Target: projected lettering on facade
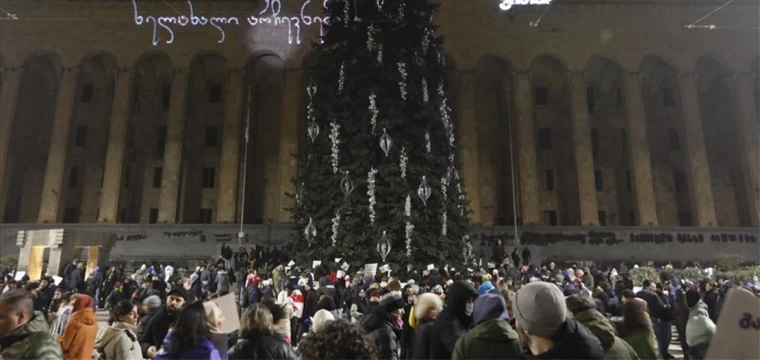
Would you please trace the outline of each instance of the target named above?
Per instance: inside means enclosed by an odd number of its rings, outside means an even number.
[[[550,5],[552,0],[499,0],[500,4],[499,6],[501,10],[506,11],[510,10],[513,6],[518,5],[518,6],[527,5]]]
[[[256,15],[252,15],[241,19],[235,16],[220,16],[208,17],[196,15],[192,0],[188,0],[188,15],[181,14],[174,16],[142,16],[139,11],[137,0],[133,0],[134,16],[135,25],[152,25],[153,29],[152,44],[156,47],[162,40],[167,44],[172,44],[175,39],[174,28],[179,27],[211,26],[221,34],[218,43],[224,43],[226,39],[226,32],[225,27],[232,26],[242,26],[246,23],[251,27],[265,26],[274,27],[287,26],[288,32],[288,44],[302,44],[301,28],[319,25],[320,29],[320,36],[324,36],[324,26],[328,21],[328,17],[309,16],[304,13],[311,0],[303,0],[299,16],[280,16],[283,0],[265,0],[264,8]],[[168,37],[163,39],[158,32],[165,32]],[[323,7],[326,6],[327,0],[323,0]]]

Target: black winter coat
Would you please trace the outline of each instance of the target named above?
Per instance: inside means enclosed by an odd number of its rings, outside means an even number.
[[[255,360],[260,359],[283,360],[295,360],[296,356],[289,344],[279,336],[256,336],[240,341],[227,351],[227,356],[229,360]]]
[[[391,314],[381,309],[381,311],[371,315],[361,323],[362,328],[366,331],[375,343],[378,353],[378,360],[399,360],[398,343],[402,329],[397,326]]]
[[[554,343],[552,347],[544,353],[536,355],[527,354],[526,358],[531,359],[604,359],[604,350],[600,342],[589,329],[572,319],[567,319],[565,323],[553,338]],[[531,351],[527,350],[528,354]]]
[[[449,287],[446,302],[446,306],[433,322],[432,327],[431,342],[430,351],[431,359],[451,359],[457,340],[466,333],[469,328],[472,321],[472,317],[465,314],[465,309],[467,301],[471,298],[477,297],[478,293],[474,287],[464,282],[456,282]]]
[[[412,359],[426,360],[431,358],[431,348],[430,350],[432,331],[432,327],[433,321],[427,320],[428,319],[419,321],[416,329],[415,340],[413,348],[413,352]]]
[[[165,307],[160,310],[150,319],[145,328],[145,331],[139,339],[140,345],[144,355],[146,355],[146,351],[150,346],[154,346],[158,349],[162,346],[163,341],[167,334],[176,317],[168,313]]]

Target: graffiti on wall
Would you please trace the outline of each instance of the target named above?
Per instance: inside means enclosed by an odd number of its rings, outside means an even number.
[[[624,244],[626,236],[620,233],[605,231],[589,231],[580,233],[547,232],[525,232],[520,235],[520,245],[548,246],[553,244],[566,243],[588,244],[594,246]],[[645,243],[664,244],[677,242],[681,244],[694,243],[703,243],[707,240],[714,243],[721,242],[758,243],[756,234],[734,233],[720,233],[712,234],[681,232],[669,233],[640,233],[630,232],[627,237],[629,243]],[[495,246],[501,241],[509,243],[515,240],[512,233],[505,232],[498,234],[489,234],[483,233],[479,234],[481,246]]]

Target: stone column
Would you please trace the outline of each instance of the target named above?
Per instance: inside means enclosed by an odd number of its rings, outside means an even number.
[[[691,73],[689,74],[678,74],[679,83],[682,94],[682,104],[684,120],[684,129],[687,146],[687,166],[688,190],[690,195],[692,208],[695,215],[694,222],[696,226],[718,226],[716,216],[707,155],[704,137],[700,104],[698,95],[697,74]]]
[[[171,87],[170,109],[167,120],[167,127],[166,146],[164,156],[162,182],[159,203],[158,223],[177,223],[178,198],[181,166],[186,104],[189,72],[187,69],[175,69]]]
[[[595,183],[595,167],[591,148],[589,118],[587,102],[587,92],[584,73],[570,73],[570,80],[572,88],[571,94],[573,151],[576,169],[580,214],[580,224],[585,225],[598,225],[598,210]]]
[[[106,157],[103,184],[101,192],[99,222],[117,223],[117,219],[123,176],[125,157],[125,149],[127,142],[130,105],[130,92],[133,74],[133,69],[122,69],[115,74],[115,89]]]
[[[515,74],[516,91],[515,92],[516,110],[517,159],[519,167],[519,188],[520,208],[522,220],[524,225],[541,224],[538,190],[538,178],[536,157],[535,134],[533,110],[531,81],[529,72],[520,72]]]
[[[280,137],[279,168],[279,199],[277,212],[273,214],[264,214],[265,220],[269,218],[275,219],[280,223],[292,223],[291,215],[285,209],[293,206],[293,200],[287,197],[286,193],[294,194],[296,190],[295,186],[291,181],[296,174],[298,165],[295,155],[298,151],[298,138],[300,111],[300,107],[292,104],[300,104],[301,84],[301,71],[297,69],[283,69],[282,105]],[[323,123],[321,131],[322,136],[328,136],[329,131]]]
[[[741,145],[740,150],[740,157],[744,176],[745,188],[750,216],[751,226],[756,227],[760,224],[760,155],[758,152],[758,146],[760,129],[758,129],[758,116],[755,106],[753,83],[755,74],[749,73],[745,73],[738,75],[733,75],[738,88],[737,94],[739,107],[738,136]]]
[[[242,100],[244,76],[244,72],[240,69],[230,71],[225,93],[225,112],[221,158],[221,164],[217,211],[217,223],[235,223],[235,218],[237,202],[240,145]]]
[[[0,221],[4,218],[5,202],[11,177],[10,170],[12,167],[12,160],[8,156],[10,148],[12,127],[19,88],[23,72],[23,68],[5,68],[0,70],[0,76],[3,80],[2,87],[0,90]]]
[[[461,150],[462,166],[464,187],[469,201],[470,210],[472,211],[471,220],[474,224],[482,224],[480,196],[479,157],[477,122],[475,108],[476,104],[474,84],[474,70],[459,71],[460,95],[460,101],[459,128],[461,143]]]
[[[635,214],[638,225],[658,225],[658,220],[650,157],[649,146],[647,138],[646,117],[642,97],[640,73],[635,73],[624,74],[625,98],[627,117],[629,153],[633,187],[635,191]]]
[[[79,69],[63,69],[58,87],[56,107],[52,131],[48,158],[42,191],[38,222],[43,223],[54,223],[58,221],[58,214],[61,206],[60,201],[62,190],[63,177],[66,170],[66,162],[71,124],[73,103],[77,92],[76,84]]]

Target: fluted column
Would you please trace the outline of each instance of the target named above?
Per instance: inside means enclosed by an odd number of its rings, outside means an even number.
[[[710,174],[703,130],[703,125],[697,85],[697,74],[691,73],[689,74],[679,74],[678,77],[682,94],[682,102],[684,121],[684,128],[687,145],[687,163],[688,169],[687,174],[690,199],[692,208],[695,214],[695,226],[718,226],[717,221],[712,190]]]
[[[469,70],[459,72],[460,96],[460,105],[459,127],[461,142],[461,150],[463,177],[464,186],[469,202],[471,212],[471,221],[476,224],[483,224],[483,219],[481,218],[480,185],[479,152],[478,143],[477,122],[475,109],[476,103],[474,86],[474,71]]]
[[[100,202],[99,222],[105,222],[116,223],[123,179],[123,172],[125,160],[125,147],[127,143],[128,129],[128,119],[130,108],[130,91],[134,70],[127,68],[118,71],[115,75],[115,89],[106,156],[103,183]]]
[[[300,116],[300,108],[292,104],[300,104],[301,84],[301,71],[297,69],[284,69],[283,74],[282,107],[281,115],[279,163],[279,199],[277,212],[263,215],[265,219],[271,218],[276,219],[280,223],[287,223],[291,222],[291,216],[286,209],[292,207],[293,200],[286,195],[286,193],[294,194],[296,190],[295,186],[291,181],[297,172],[297,158],[293,155],[298,152],[298,120]]]
[[[535,139],[531,81],[529,72],[520,72],[515,74],[516,92],[515,92],[517,116],[516,124],[517,144],[517,150],[520,180],[519,185],[520,207],[523,224],[541,224],[538,191],[538,182]]]
[[[598,210],[595,183],[595,169],[591,146],[586,85],[583,73],[571,73],[570,78],[572,86],[572,121],[573,151],[576,169],[580,214],[580,224],[585,225],[598,225]]]
[[[647,134],[645,111],[642,98],[640,73],[635,73],[624,74],[625,98],[627,115],[628,137],[628,143],[630,147],[630,162],[633,184],[636,221],[640,225],[658,225],[657,208],[653,182],[650,155]]]
[[[760,223],[760,155],[758,152],[758,146],[760,131],[758,128],[758,116],[755,106],[753,83],[754,74],[748,73],[737,75],[734,76],[738,87],[737,91],[739,107],[738,137],[741,145],[740,150],[740,157],[743,170],[745,186],[745,192],[750,213],[750,219],[752,227],[757,227]]]
[[[243,92],[244,72],[240,69],[235,69],[229,72],[228,82],[225,91],[225,108],[221,160],[220,179],[217,210],[217,223],[235,223],[237,201],[240,145],[242,97]]]
[[[69,68],[62,71],[57,93],[55,113],[43,186],[38,221],[42,223],[57,223],[62,191],[62,183],[65,170],[71,124],[73,103],[76,93],[76,86],[79,70]]]
[[[167,120],[167,132],[163,166],[163,172],[159,204],[158,223],[177,223],[178,198],[181,166],[187,92],[189,72],[187,69],[175,69],[172,82],[169,114]]]
[[[0,70],[0,76],[3,80],[0,92],[0,220],[2,220],[4,215],[6,197],[10,179],[9,173],[12,166],[9,156],[12,126],[15,115],[15,108],[20,84],[23,72],[23,68],[4,68]]]

